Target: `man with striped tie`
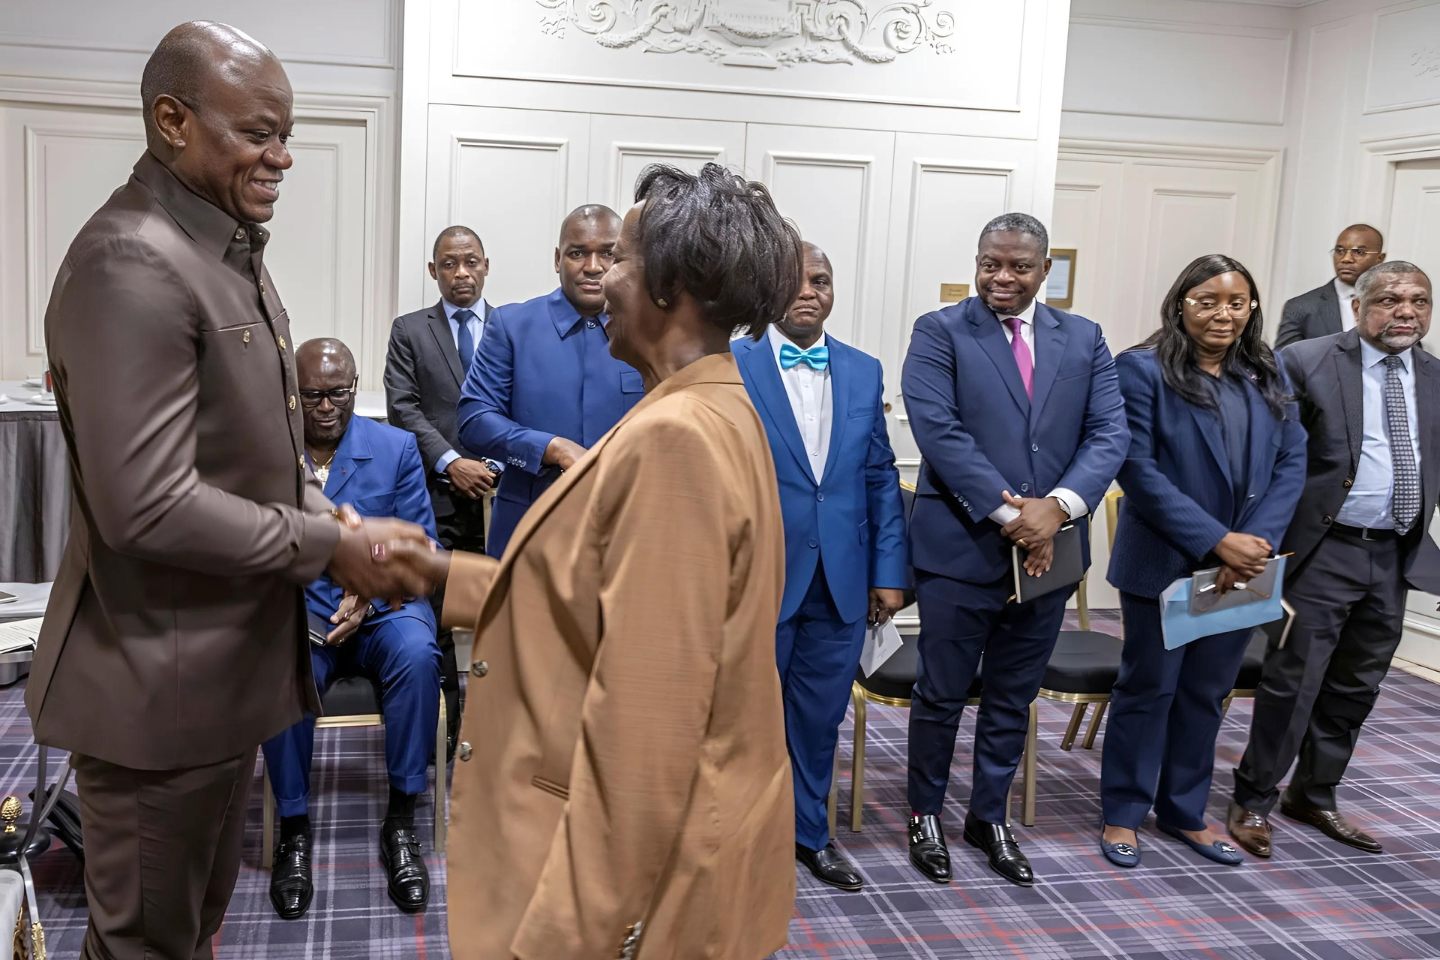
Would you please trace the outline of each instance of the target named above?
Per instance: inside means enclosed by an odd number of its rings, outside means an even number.
[[[1271,856],[1270,812],[1277,800],[1285,817],[1312,826],[1339,842],[1372,853],[1381,853],[1381,843],[1337,812],[1336,791],[1401,638],[1408,589],[1440,592],[1440,553],[1427,531],[1440,497],[1440,362],[1419,346],[1430,326],[1432,289],[1428,276],[1411,262],[1391,261],[1370,268],[1355,283],[1354,328],[1332,336],[1292,343],[1279,354],[1299,402],[1309,450],[1306,487],[1280,549],[1288,554],[1285,593],[1296,614],[1284,646],[1269,650],[1255,701],[1250,741],[1235,774],[1235,794],[1227,819],[1230,836],[1255,856]],[[1278,787],[1298,756],[1296,769],[1283,795]]]

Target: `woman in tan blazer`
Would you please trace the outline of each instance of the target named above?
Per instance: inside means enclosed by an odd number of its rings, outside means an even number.
[[[710,164],[696,177],[665,166],[643,172],[605,281],[611,351],[644,376],[647,396],[528,510],[501,559],[393,547],[390,556],[445,584],[444,623],[475,629],[474,661],[452,790],[448,886],[450,942],[456,960],[660,958],[758,960],[785,946],[794,897],[793,800],[773,642],[784,580],[783,531],[770,447],[728,347],[736,328],[758,337],[795,297],[799,283],[798,237],[775,209],[765,189]]]

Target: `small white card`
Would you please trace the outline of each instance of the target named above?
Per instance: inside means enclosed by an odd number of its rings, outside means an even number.
[[[884,625],[868,627],[859,665],[868,678],[904,644],[892,617]]]
[[[0,623],[0,654],[9,653],[33,647],[37,642],[44,617]]]

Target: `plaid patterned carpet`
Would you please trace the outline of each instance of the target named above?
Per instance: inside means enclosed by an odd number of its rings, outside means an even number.
[[[865,831],[855,835],[848,830],[850,727],[843,729],[839,844],[858,862],[869,884],[862,893],[844,894],[819,885],[802,869],[790,945],[776,960],[903,958],[1142,958],[1146,960],[1277,960],[1281,958],[1391,960],[1440,958],[1440,686],[1394,671],[1361,739],[1341,803],[1386,844],[1384,856],[1369,856],[1331,842],[1316,832],[1276,815],[1276,857],[1231,869],[1207,863],[1148,826],[1141,831],[1144,866],[1129,872],[1110,867],[1096,849],[1100,741],[1095,751],[1058,749],[1069,708],[1042,702],[1036,825],[1015,830],[1040,879],[1031,891],[1011,886],[990,872],[978,853],[954,838],[955,882],[943,887],[924,880],[908,863],[904,838],[905,710],[870,707]],[[312,816],[316,826],[316,899],[303,921],[278,921],[267,899],[268,875],[259,869],[261,809],[258,765],[244,867],[217,945],[220,958],[446,958],[444,864],[432,856],[433,902],[422,917],[404,916],[389,903],[375,844],[385,796],[381,729],[323,730],[317,738]],[[80,867],[59,844],[34,863],[51,957],[76,957],[83,937],[85,905]],[[8,791],[23,796],[32,787],[34,754],[22,701],[24,681],[0,692],[0,765]],[[1249,704],[1237,701],[1221,731],[1210,816],[1222,823],[1232,768],[1245,744]],[[955,761],[949,824],[957,833],[968,785],[973,717],[968,711]],[[423,799],[416,818],[428,849],[432,807]],[[1095,628],[1118,627],[1097,611]]]

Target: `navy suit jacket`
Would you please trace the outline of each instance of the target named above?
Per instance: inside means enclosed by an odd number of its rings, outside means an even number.
[[[436,539],[436,525],[426,484],[427,472],[420,456],[415,436],[407,431],[358,416],[353,416],[337,449],[324,490],[326,497],[337,506],[351,504],[362,517],[393,517],[422,526],[430,538]],[[306,607],[313,613],[327,620],[338,608],[345,592],[325,574],[305,588]],[[390,611],[386,600],[373,599],[377,613],[367,623],[398,617],[412,617],[425,621],[433,632],[436,618],[428,598],[422,597],[406,602],[399,611]]]
[[[1222,537],[1233,531],[1262,537],[1278,550],[1304,486],[1306,475],[1306,434],[1295,403],[1287,404],[1285,420],[1276,420],[1255,385],[1247,385],[1250,437],[1247,488],[1238,497],[1232,482],[1220,418],[1214,409],[1195,406],[1174,392],[1164,381],[1154,349],[1133,349],[1119,356],[1117,366],[1131,433],[1130,449],[1118,478],[1124,494],[1108,575],[1109,582],[1123,592],[1155,599],[1176,579],[1220,562],[1209,556]]]
[[[487,540],[487,553],[499,558],[523,512],[560,475],[558,468],[542,465],[543,450],[558,435],[589,449],[643,397],[643,381],[638,371],[595,346],[603,339],[582,336],[586,323],[558,287],[550,295],[496,308],[488,318],[484,334],[462,388],[458,411],[460,440],[466,448],[506,465],[497,490]]]
[[[786,542],[786,583],[779,617],[783,621],[796,613],[822,560],[826,582],[843,622],[852,623],[867,615],[870,587],[903,589],[907,586],[908,554],[898,472],[888,436],[883,407],[883,373],[879,360],[827,336],[832,397],[832,429],[823,478],[816,480],[768,339],[742,339],[731,344],[745,385],[766,430],[776,467]]]
[[[911,526],[914,568],[968,582],[989,583],[1009,574],[1012,545],[988,515],[1003,503],[1002,491],[1021,497],[1047,496],[1057,486],[1075,491],[1093,512],[1122,464],[1129,437],[1113,360],[1097,323],[1036,303],[1033,399],[1028,398],[1002,324],[979,297],[960,302],[917,319],[902,373],[902,389],[912,432],[923,456]],[[1089,561],[1087,522],[1081,521],[1086,565]]]

